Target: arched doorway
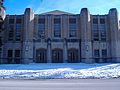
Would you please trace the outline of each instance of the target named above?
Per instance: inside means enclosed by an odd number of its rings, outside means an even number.
[[[42,48],[37,50],[36,51],[36,63],[47,63],[47,50]]]
[[[68,63],[77,63],[79,61],[78,58],[78,50],[73,48],[71,49],[69,49],[68,52]]]
[[[61,49],[53,49],[52,52],[52,63],[63,63],[63,50]]]

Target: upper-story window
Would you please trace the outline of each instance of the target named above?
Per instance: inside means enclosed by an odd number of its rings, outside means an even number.
[[[22,29],[22,25],[20,24],[16,24],[16,30],[21,30]]]
[[[22,23],[22,19],[21,18],[17,18],[16,20],[16,24],[21,24]]]
[[[15,20],[16,19],[11,19],[13,18],[9,19],[9,24],[14,24]]]
[[[93,24],[98,24],[98,18],[93,18]]]
[[[8,38],[9,41],[12,41],[14,38],[14,25],[12,24],[10,25],[9,25]]]
[[[99,29],[101,41],[106,41],[107,36],[106,33],[106,28],[105,24],[100,24],[99,27]]]
[[[21,35],[22,25],[20,24],[16,24],[16,37],[15,35],[16,41],[20,41],[21,39]]]
[[[92,26],[92,33],[93,35],[92,36],[94,41],[99,41],[99,35],[98,24],[97,23],[99,22],[95,23],[94,21],[94,24]],[[99,21],[97,19],[95,20]]]
[[[61,37],[61,18],[54,18],[54,37]]]
[[[100,24],[105,24],[105,18],[100,18]]]
[[[44,38],[45,36],[45,18],[39,18],[38,21],[38,35],[40,38]]]
[[[45,18],[39,18],[38,20],[38,24],[45,24]]]
[[[77,27],[76,22],[76,18],[69,18],[69,37],[76,37],[77,33]]]
[[[99,49],[95,49],[94,52],[94,57],[97,58],[101,55],[100,54]]]

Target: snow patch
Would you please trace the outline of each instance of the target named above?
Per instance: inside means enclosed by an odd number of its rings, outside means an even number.
[[[120,63],[114,64],[86,64],[81,63],[77,64],[9,64],[11,65],[7,64],[1,64],[0,67],[0,78],[6,78],[23,79],[54,79],[63,78],[61,79],[65,78],[69,79],[73,78],[77,79],[75,78],[119,78],[120,76]]]

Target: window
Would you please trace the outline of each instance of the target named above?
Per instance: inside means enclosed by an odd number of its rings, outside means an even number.
[[[61,18],[54,18],[54,37],[61,37]]]
[[[16,32],[16,41],[20,41],[21,40],[21,36],[20,32]]]
[[[94,50],[94,57],[99,57],[100,56],[99,49],[95,49],[97,50]]]
[[[106,33],[107,32],[103,31],[101,33],[101,41],[106,41]]]
[[[38,24],[38,35],[40,38],[44,38],[45,36],[45,24]]]
[[[13,50],[8,50],[8,63],[11,64],[13,59]]]
[[[16,20],[16,24],[21,24],[22,23],[22,19],[18,18]]]
[[[38,24],[45,24],[45,18],[39,18],[38,20]]]
[[[15,25],[11,24],[9,26],[8,36],[8,40],[11,41],[14,39],[14,26]]]
[[[102,57],[107,57],[107,49],[103,49],[102,52]]]
[[[20,64],[20,50],[15,50],[15,58],[14,63],[19,64]]]
[[[60,49],[55,49],[53,50],[52,51],[52,62],[55,63],[63,63],[63,51]]]
[[[15,50],[15,57],[20,57],[20,50]]]
[[[16,30],[21,30],[22,29],[22,25],[20,24],[16,24]]]
[[[77,33],[77,27],[76,22],[76,18],[69,18],[69,37],[76,37]]]
[[[94,30],[98,30],[98,25],[94,24],[93,23],[92,29]]]
[[[98,24],[98,18],[93,18],[93,24]]]
[[[0,22],[0,30],[3,29],[3,23]]]
[[[106,30],[105,26],[106,25],[103,24],[99,25],[99,30]]]
[[[74,49],[70,49],[69,51],[68,49],[68,62],[71,63],[77,63],[78,61],[78,50]]]
[[[11,57],[12,59],[13,55],[13,50],[8,50],[8,57]]]
[[[100,18],[100,24],[105,24],[105,18]]]
[[[38,49],[40,50],[36,50],[36,63],[47,63],[47,50],[45,49]]]
[[[2,38],[0,35],[0,47],[3,45]]]
[[[16,38],[15,36],[16,40],[16,41],[20,41],[21,39],[21,35],[22,25],[20,24],[16,24]]]
[[[61,24],[54,24],[54,37],[61,37]]]
[[[69,23],[72,24],[76,24],[76,18],[69,18]]]
[[[9,19],[9,24],[14,24],[14,19]]]
[[[60,24],[61,23],[61,19],[59,18],[54,18],[54,24]]]
[[[93,33],[93,40],[95,41],[99,41],[99,31],[94,30]]]
[[[8,40],[11,41],[14,39],[14,32],[11,30],[10,29],[8,36]]]

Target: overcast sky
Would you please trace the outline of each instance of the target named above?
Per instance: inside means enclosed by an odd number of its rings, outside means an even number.
[[[110,8],[117,8],[117,9],[120,14],[120,0],[5,0],[6,13],[9,14],[23,14],[25,9],[26,8],[28,7],[33,8],[34,12],[37,13],[43,13],[49,11],[58,10],[67,11],[67,12],[79,14],[82,7],[83,9],[84,7],[88,8],[91,14],[107,14]]]

